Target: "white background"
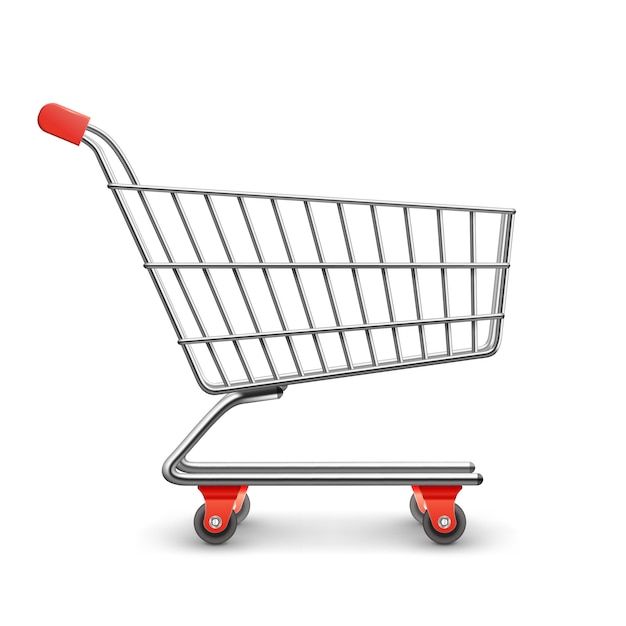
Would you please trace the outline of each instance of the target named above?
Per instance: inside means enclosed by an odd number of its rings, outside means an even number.
[[[625,118],[623,8],[620,2],[337,2],[137,3],[110,1],[101,5],[61,1],[13,3],[2,11],[0,46],[2,55],[2,200],[0,238],[2,283],[1,554],[4,624],[216,623],[243,624],[415,623],[524,624],[533,621],[616,623],[621,617],[617,572],[624,555],[623,454],[623,342]],[[161,478],[160,462],[213,402],[196,385],[91,153],[42,134],[34,121],[41,105],[52,100],[84,112],[120,140],[145,183],[514,207],[518,209],[503,347],[493,359],[295,386],[281,400],[242,408],[218,425],[204,455],[224,460],[474,460],[486,479],[481,487],[465,488],[458,499],[468,515],[468,529],[458,544],[441,547],[430,543],[408,513],[409,488],[253,488],[251,514],[231,542],[215,549],[198,541],[190,523],[201,498],[195,489],[173,487]]]

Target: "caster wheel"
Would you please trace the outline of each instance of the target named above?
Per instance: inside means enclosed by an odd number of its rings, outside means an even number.
[[[413,494],[410,499],[410,510],[411,514],[416,521],[422,524],[425,514],[421,512],[417,503],[416,499]]]
[[[240,524],[245,520],[248,515],[250,511],[250,500],[247,494],[246,494],[243,502],[240,511],[235,514],[237,518],[237,523]]]
[[[449,533],[442,533],[435,529],[429,515],[424,515],[423,522],[424,531],[429,538],[434,542],[440,544],[450,544],[458,540],[463,533],[466,527],[466,517],[461,507],[455,504],[455,513],[457,525],[453,531]]]
[[[222,544],[229,540],[234,534],[237,528],[237,517],[235,514],[231,514],[230,519],[226,527],[222,532],[216,533],[209,532],[204,526],[205,505],[202,505],[197,511],[194,517],[194,528],[198,536],[207,543],[212,544]]]

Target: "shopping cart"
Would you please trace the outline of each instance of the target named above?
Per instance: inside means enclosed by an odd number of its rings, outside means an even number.
[[[226,542],[249,512],[249,485],[412,485],[410,511],[432,541],[452,544],[463,534],[467,519],[455,499],[463,485],[478,485],[483,481],[472,463],[262,464],[196,463],[187,460],[188,454],[220,417],[239,404],[279,398],[290,384],[487,357],[496,353],[501,339],[514,210],[194,189],[142,185],[118,145],[107,134],[89,123],[90,118],[53,103],[42,108],[37,122],[44,131],[78,145],[83,143],[93,151],[175,330],[177,338],[201,388],[209,394],[228,393],[202,419],[163,464],[163,476],[173,484],[198,486],[206,502],[197,512],[193,522],[198,536],[210,545]]]

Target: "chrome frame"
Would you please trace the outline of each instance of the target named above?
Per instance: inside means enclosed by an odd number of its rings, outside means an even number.
[[[188,453],[226,411],[240,404],[279,398],[288,384],[389,370],[488,357],[496,352],[501,340],[514,216],[515,210],[471,207],[209,190],[140,185],[132,167],[115,141],[101,130],[89,124],[82,142],[92,150],[96,157],[174,328],[183,351],[201,388],[211,394],[230,392],[209,411],[164,463],[163,474],[168,481],[177,484],[209,485],[376,484],[430,484],[477,485],[483,481],[472,463],[350,464],[265,464],[194,463],[187,460]],[[228,263],[211,263],[204,259],[180,200],[184,194],[200,194],[204,197],[228,259]],[[213,196],[229,196],[237,199],[257,258],[257,262],[239,262],[235,260],[212,202]],[[165,236],[151,208],[147,195],[154,192],[169,194],[178,213],[196,256],[196,261],[182,262],[176,260],[170,250]],[[270,200],[288,259],[287,263],[268,262],[263,255],[246,207],[248,197]],[[318,258],[315,263],[300,263],[295,260],[278,205],[279,200],[303,202]],[[330,262],[325,259],[311,208],[312,202],[331,203],[337,206],[349,262]],[[344,211],[348,204],[366,205],[370,208],[379,260],[374,263],[356,263]],[[193,268],[204,273],[228,333],[210,336],[188,290],[181,271]],[[386,262],[377,213],[380,207],[401,207],[404,215],[409,256],[409,263]],[[211,274],[212,269],[232,269],[255,332],[236,333],[221,300]],[[265,331],[261,329],[239,271],[252,268],[260,269],[275,306],[282,330]],[[411,209],[428,209],[436,212],[438,237],[439,263],[416,263],[411,228]],[[455,263],[446,261],[442,211],[463,211],[470,215],[470,263]],[[293,329],[287,326],[269,269],[291,269],[309,328]],[[319,269],[323,276],[335,322],[332,327],[315,326],[300,275],[302,269]],[[351,270],[362,319],[361,324],[342,324],[328,270],[338,268]],[[484,211],[501,215],[497,263],[476,263],[475,215]],[[390,322],[369,322],[358,270],[374,268],[381,271]],[[415,300],[416,320],[396,320],[387,271],[398,268],[410,269]],[[440,269],[444,316],[436,319],[422,319],[417,269]],[[469,269],[471,278],[471,315],[453,317],[449,314],[448,269]],[[166,262],[154,262],[124,196],[125,191],[138,195],[166,257]],[[158,271],[167,269],[173,273],[201,333],[195,337],[187,337]],[[491,314],[476,315],[476,269],[495,269]],[[229,381],[213,345],[225,341],[232,342],[247,377],[247,381]],[[279,376],[266,341],[274,337],[283,337],[287,342],[296,370],[295,375]],[[239,342],[250,339],[259,340],[272,377],[254,377]],[[291,338],[300,335],[311,335],[320,361],[321,371],[304,371]],[[345,369],[328,368],[319,338],[324,333],[338,333],[346,362]],[[372,364],[353,364],[345,337],[346,331],[365,331]],[[205,344],[222,379],[221,386],[207,382],[191,348],[194,344]],[[396,356],[395,361],[379,361],[371,333],[380,328],[391,328]],[[422,355],[418,358],[403,358],[398,332],[401,327],[417,327]],[[444,325],[446,348],[445,354],[428,354],[423,327],[434,324]],[[451,340],[451,324],[471,322],[472,350],[454,351]],[[112,151],[126,173],[129,183],[118,183],[103,147]],[[485,345],[477,346],[477,321],[489,320],[489,334]]]
[[[198,463],[187,461],[187,455],[225,413],[236,406],[242,404],[281,398],[284,389],[279,387],[260,390],[244,390],[227,394],[208,412],[167,459],[163,466],[163,475],[171,483],[181,485],[396,485],[412,484],[429,485],[477,485],[482,483],[482,475],[474,473],[475,465],[469,462],[449,463],[317,463],[313,464],[261,463],[255,464],[211,463]]]

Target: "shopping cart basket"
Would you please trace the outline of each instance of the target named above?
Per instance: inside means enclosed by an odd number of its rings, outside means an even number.
[[[83,143],[93,151],[175,330],[177,338],[201,388],[209,394],[228,393],[202,419],[163,464],[163,475],[173,484],[198,486],[206,501],[193,518],[196,533],[209,544],[228,541],[249,511],[248,485],[316,485],[411,484],[410,510],[431,540],[451,544],[465,531],[465,514],[454,501],[463,485],[478,485],[483,481],[472,463],[260,464],[197,463],[186,460],[190,451],[223,414],[239,404],[279,398],[289,384],[487,357],[495,354],[501,339],[514,210],[193,189],[142,185],[118,145],[85,116],[55,104],[43,106],[37,120],[44,131],[78,145]]]

